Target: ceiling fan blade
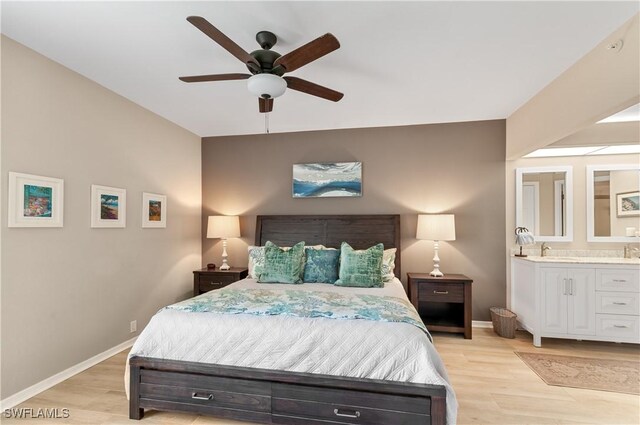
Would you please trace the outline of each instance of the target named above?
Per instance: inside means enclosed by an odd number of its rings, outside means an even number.
[[[259,111],[260,113],[264,113],[271,112],[273,109],[273,98],[267,99],[262,98],[258,98],[259,102]]]
[[[320,85],[296,77],[286,76],[284,78],[287,83],[288,88],[308,94],[326,99],[335,102],[339,101],[343,98],[344,94]]]
[[[187,20],[206,35],[241,61],[247,65],[251,64],[259,70],[260,69],[260,65],[257,60],[250,55],[243,49],[204,18],[199,16],[189,16]]]
[[[274,62],[274,66],[281,65],[287,72],[291,72],[341,47],[337,39],[332,34],[328,33],[280,57]]]
[[[189,83],[198,82],[220,81],[235,80],[242,80],[250,78],[252,76],[249,74],[235,73],[231,73],[229,74],[216,74],[204,75],[192,76],[178,77],[181,81]]]

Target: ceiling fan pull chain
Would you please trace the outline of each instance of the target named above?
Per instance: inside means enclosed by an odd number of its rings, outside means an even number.
[[[265,116],[265,134],[269,134],[269,114],[268,112],[264,114]]]

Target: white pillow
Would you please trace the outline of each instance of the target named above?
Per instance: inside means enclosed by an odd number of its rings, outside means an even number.
[[[382,264],[381,268],[383,281],[386,282],[393,280],[395,276],[394,272],[395,266],[395,259],[397,248],[392,248],[390,249],[385,249],[383,253],[383,257]]]

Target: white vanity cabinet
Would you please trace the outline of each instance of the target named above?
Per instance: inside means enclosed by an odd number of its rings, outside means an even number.
[[[537,257],[517,258],[513,257],[511,267],[512,275],[511,308],[518,316],[519,325],[534,335],[534,346],[541,346],[541,337],[565,338],[640,343],[640,267],[634,264],[608,264],[588,263],[585,259],[572,261],[567,259],[556,262],[550,257]]]

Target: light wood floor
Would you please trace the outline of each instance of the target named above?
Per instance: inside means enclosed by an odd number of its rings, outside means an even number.
[[[489,329],[475,329],[473,340],[464,340],[461,336],[434,334],[435,344],[445,362],[460,405],[458,419],[459,424],[640,424],[640,396],[598,391],[548,386],[515,355],[513,351],[531,351],[612,359],[640,360],[640,347],[632,345],[543,339],[543,348],[537,349],[532,346],[530,334],[519,331],[516,340],[499,338]],[[54,420],[47,423],[64,424],[213,424],[241,424],[234,421],[216,419],[193,415],[148,411],[141,422],[128,420],[128,406],[123,387],[123,372],[126,355],[125,351],[59,384],[18,406],[36,408],[70,408],[70,418]],[[45,424],[47,420],[35,419],[30,421],[1,418],[2,424],[24,423]]]

